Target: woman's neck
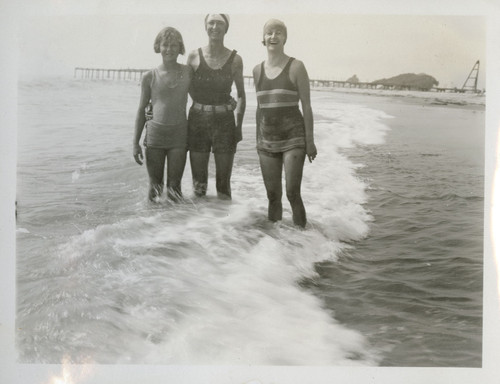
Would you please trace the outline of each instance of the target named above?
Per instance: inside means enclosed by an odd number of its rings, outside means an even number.
[[[221,40],[209,40],[209,43],[207,47],[207,53],[208,53],[212,56],[217,56],[223,53],[225,49],[224,43],[224,39],[219,39]]]
[[[267,63],[270,66],[281,66],[285,63],[284,62],[288,60],[288,56],[282,51],[275,52],[271,51],[269,52],[268,50],[268,54]]]
[[[180,65],[177,61],[163,61],[162,65],[164,70],[165,69],[168,73],[170,71],[174,71],[178,69]]]

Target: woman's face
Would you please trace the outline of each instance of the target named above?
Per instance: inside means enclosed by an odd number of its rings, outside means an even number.
[[[172,39],[163,39],[160,45],[160,53],[165,61],[176,61],[178,56],[180,53],[180,44],[176,41]]]
[[[283,28],[278,26],[271,26],[266,28],[264,34],[264,40],[265,46],[269,49],[274,49],[278,48],[282,49],[285,43],[286,39],[286,34]]]
[[[209,37],[210,38],[215,39],[219,39],[223,37],[225,35],[226,31],[226,25],[224,21],[217,17],[211,15],[207,18],[206,25],[206,30]]]

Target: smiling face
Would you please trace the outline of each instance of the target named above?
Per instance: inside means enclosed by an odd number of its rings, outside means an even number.
[[[218,39],[223,38],[226,32],[228,27],[225,21],[221,15],[217,14],[208,15],[206,19],[205,26],[208,36],[213,39]]]
[[[281,28],[277,27],[272,27],[274,28],[269,28],[265,31],[264,36],[264,44],[268,47],[283,47],[286,40],[286,36],[284,32]]]
[[[263,32],[263,44],[269,49],[274,49],[278,48],[282,49],[287,39],[287,30],[285,24],[279,20],[271,19],[265,24]]]
[[[154,51],[157,53],[161,53],[164,58],[173,55],[177,58],[178,54],[184,54],[185,50],[183,40],[181,34],[175,29],[171,27],[166,27],[160,31],[155,39],[154,46]],[[172,47],[168,48],[171,51],[167,52],[167,46],[172,44]],[[176,49],[175,44],[177,47],[177,53],[175,55],[174,51]]]
[[[179,43],[175,39],[167,38],[163,38],[160,44],[160,53],[162,56],[164,61],[170,62],[175,61],[177,61],[177,58],[181,51],[181,47]]]

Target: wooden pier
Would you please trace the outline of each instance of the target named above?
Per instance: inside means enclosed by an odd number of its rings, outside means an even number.
[[[144,73],[151,69],[133,69],[129,68],[125,69],[91,68],[76,67],[74,70],[74,78],[105,80],[117,80],[140,81]],[[409,87],[392,85],[386,85],[364,82],[354,82],[334,80],[328,80],[310,79],[310,84],[311,88],[352,88],[367,89],[421,91],[428,91],[426,90]],[[465,93],[468,89],[446,88],[439,87],[428,90],[434,92],[442,92]],[[245,81],[249,86],[253,86],[253,76],[244,76]],[[473,90],[477,93],[480,92]]]
[[[140,80],[143,74],[150,69],[116,69],[94,68],[88,68],[76,67],[74,70],[74,77],[89,79],[94,79],[125,80],[131,80],[135,81]]]
[[[76,67],[74,70],[74,77],[78,78],[95,80],[96,79],[101,80],[105,79],[114,80],[125,80],[140,81],[142,75],[150,69],[119,69],[97,68],[92,68]],[[369,88],[374,89],[378,86],[370,83],[352,83],[344,81],[328,80],[321,80],[311,79],[310,82],[311,87],[331,87],[354,88]],[[244,76],[245,79],[248,85],[253,85],[253,76]]]

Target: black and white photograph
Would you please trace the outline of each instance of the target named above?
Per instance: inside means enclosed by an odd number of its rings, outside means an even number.
[[[6,259],[2,274],[2,361],[16,383],[65,384],[150,382],[267,384],[296,383],[496,382],[493,362],[498,354],[498,260],[494,260],[496,144],[499,123],[498,100],[500,64],[497,42],[499,5],[484,0],[475,13],[458,1],[456,9],[404,7],[399,2],[383,1],[396,8],[337,8],[320,3],[255,2],[255,6],[217,3],[197,6],[168,1],[119,6],[119,2],[40,1],[25,11],[19,3],[6,5],[15,21],[6,24],[2,50],[14,45],[15,57],[1,65],[14,76],[3,82],[2,101],[9,100],[2,122],[2,152],[11,162],[2,162],[2,257]]]

